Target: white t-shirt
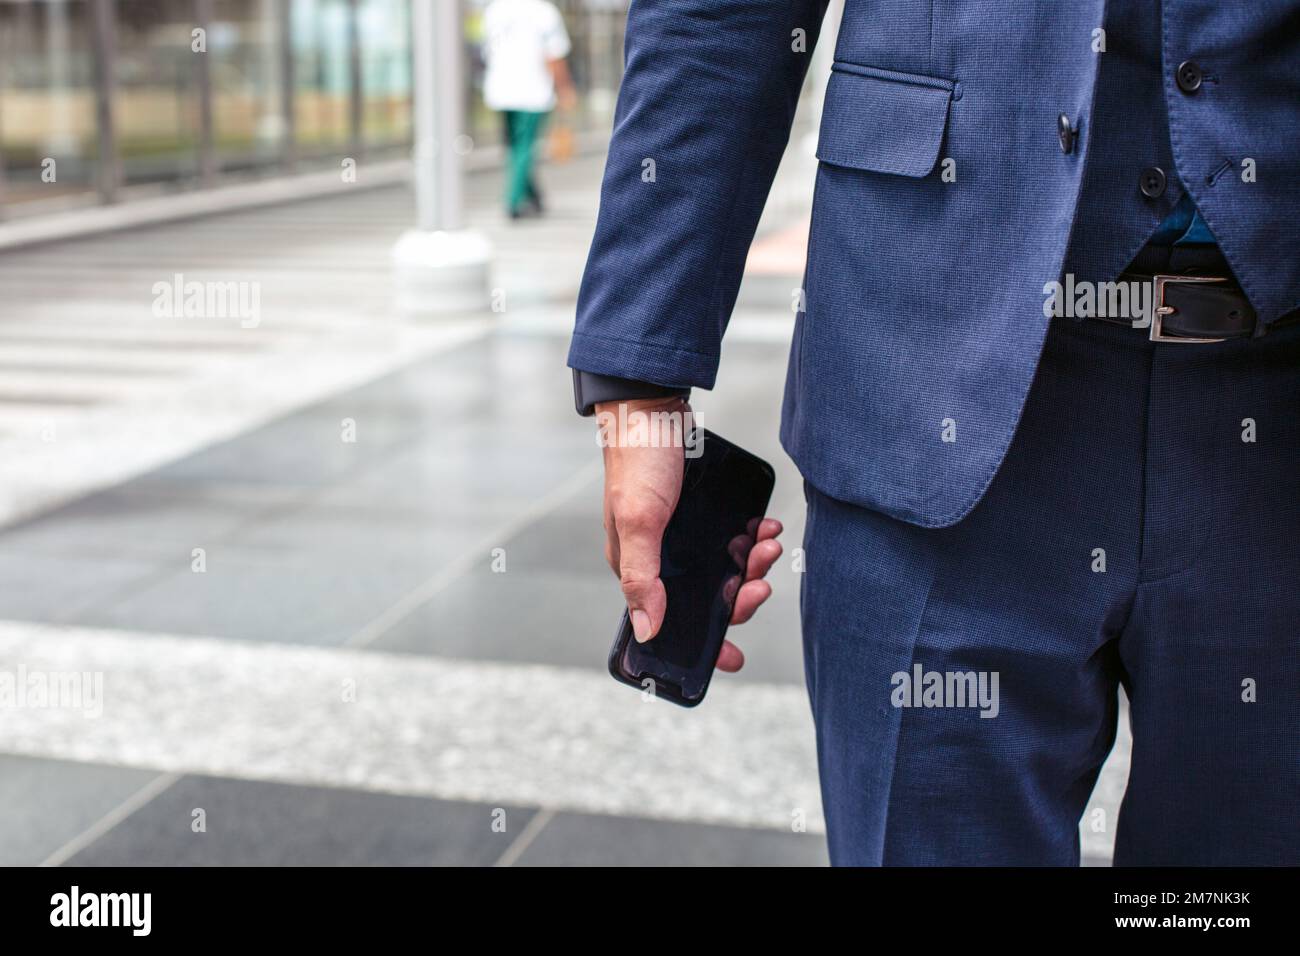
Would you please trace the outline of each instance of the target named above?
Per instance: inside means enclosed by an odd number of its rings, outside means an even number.
[[[545,112],[555,107],[555,88],[548,61],[566,57],[570,50],[570,41],[561,14],[555,6],[545,0],[493,0],[484,12],[484,51],[486,62],[484,97],[486,105],[491,109]]]

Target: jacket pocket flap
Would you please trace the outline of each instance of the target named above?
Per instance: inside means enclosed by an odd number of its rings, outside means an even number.
[[[946,127],[949,102],[955,85],[948,80],[836,62],[827,88],[816,157],[826,163],[877,172],[920,178],[926,176],[935,166]]]

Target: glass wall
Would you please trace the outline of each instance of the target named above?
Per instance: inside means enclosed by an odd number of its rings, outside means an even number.
[[[35,214],[72,205],[124,201],[161,192],[213,186],[241,178],[272,176],[338,164],[343,157],[408,155],[412,136],[411,0],[0,0],[0,219]],[[626,0],[557,0],[574,43],[570,64],[581,95],[578,123],[607,126],[619,77]],[[483,106],[479,25],[486,0],[428,0],[463,5],[468,131],[478,145],[500,141],[500,120]]]
[[[272,0],[213,0],[207,40],[216,164],[223,172],[255,171],[275,166],[286,160],[289,142],[289,128],[285,112],[286,62],[281,43],[283,32],[282,5]]]
[[[352,143],[352,96],[351,27],[355,5],[344,0],[291,0],[291,48],[294,81],[293,96],[295,151],[301,157],[318,157],[347,149]]]
[[[410,5],[404,0],[359,0],[358,29],[360,37],[363,140],[368,147],[379,148],[410,143],[412,134],[412,94]]]
[[[151,183],[186,185],[199,175],[200,102],[197,92],[202,54],[191,51],[197,22],[193,0],[116,0],[113,45],[113,100],[115,135],[124,184]]]
[[[54,0],[42,3],[0,3],[0,216],[5,207],[39,200],[56,201],[90,195],[95,188],[99,150],[97,137],[94,54],[87,0]]]

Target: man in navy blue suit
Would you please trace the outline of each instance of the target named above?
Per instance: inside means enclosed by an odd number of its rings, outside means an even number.
[[[1077,823],[1115,736],[1119,685],[1131,700],[1133,763],[1116,835],[1116,864],[1297,864],[1300,848],[1300,338],[1300,1],[1094,0],[1072,3],[846,0],[823,111],[804,296],[792,347],[780,436],[804,477],[808,508],[802,602],[805,657],[832,860],[838,864],[1078,864]],[[627,65],[570,357],[580,411],[680,410],[692,387],[711,388],[748,248],[787,136],[826,0],[633,0],[627,27]],[[607,549],[639,640],[653,639],[666,607],[658,570],[660,536],[680,493],[682,449],[615,446],[605,448]],[[762,578],[780,553],[777,522],[767,521],[736,603],[735,621],[747,620],[770,592]],[[736,669],[741,654],[728,644],[717,666]]]

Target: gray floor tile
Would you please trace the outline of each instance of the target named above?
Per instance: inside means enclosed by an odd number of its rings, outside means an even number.
[[[454,561],[462,559],[467,549],[480,543],[490,525],[459,514],[396,513],[375,508],[343,506],[315,500],[246,527],[227,542],[240,550],[264,552],[267,558],[307,553],[327,558],[341,553],[376,567],[393,566],[413,567],[427,575]]]
[[[532,816],[532,810],[333,789],[204,777],[185,777],[67,862],[74,866],[236,866],[293,865],[321,866],[490,865],[500,857]],[[506,832],[493,832],[494,811],[505,810]],[[194,832],[195,810],[202,810],[206,832]]]
[[[486,564],[456,580],[439,594],[384,635],[373,646],[386,651],[405,651],[465,659],[522,662],[603,669],[623,606],[616,583],[606,568],[604,576],[556,574],[524,569],[508,570],[504,574],[493,573]]]
[[[173,481],[255,483],[310,488],[329,484],[382,462],[396,448],[419,433],[419,424],[408,419],[377,416],[356,421],[356,441],[344,441],[343,415],[337,407],[325,406],[292,414],[230,441],[204,449],[155,472],[157,477]]]
[[[0,866],[35,866],[78,836],[156,777],[155,772],[9,755],[0,755],[0,839]]]
[[[561,337],[493,336],[467,344],[322,404],[319,408],[359,418],[374,415],[419,420],[423,434],[437,434],[461,425],[495,421],[522,428],[543,425],[580,426],[579,420],[573,412],[570,374],[564,363],[567,344]]]
[[[523,866],[822,866],[829,864],[824,836],[627,818],[564,813],[558,814],[537,835],[514,865]]]
[[[428,577],[430,568],[403,562],[403,555],[385,551],[377,564],[364,549],[318,553],[295,551],[275,553],[230,547],[208,550],[206,573],[194,573],[188,564],[117,601],[101,603],[72,616],[71,622],[89,626],[213,636],[240,640],[339,645]]]
[[[600,574],[559,573],[507,564],[507,573],[495,574],[486,566],[465,574],[386,633],[374,644],[375,648],[467,659],[536,663],[603,670],[624,607],[617,582],[607,568]],[[796,582],[785,582],[785,588],[776,592],[753,620],[728,632],[746,654],[747,664],[741,673],[724,679],[802,684],[803,678]]]
[[[580,526],[602,528],[603,498],[603,473],[596,469],[585,484],[573,488],[572,493],[556,503],[550,514],[577,519]],[[596,460],[577,455],[574,460],[584,463]]]
[[[477,518],[491,524],[500,524],[529,509],[593,460],[558,448],[524,448],[522,435],[514,445],[506,438],[473,442],[429,441],[411,445],[385,463],[336,484],[321,496],[321,504],[409,513]]]
[[[586,575],[605,580],[616,588],[617,580],[605,559],[606,534],[601,522],[601,509],[598,501],[588,504],[589,515],[579,516],[571,514],[553,513],[542,516],[513,537],[502,543],[508,568],[520,570],[545,570],[555,573]]]
[[[178,495],[163,493],[155,484],[141,489],[132,481],[121,490],[101,492],[72,503],[56,511],[0,532],[0,546],[24,552],[85,557],[128,555],[189,561],[192,548],[210,546],[283,504],[230,500],[204,491]]]
[[[42,554],[5,548],[0,536],[0,618],[49,622],[73,620],[82,609],[120,593],[132,590],[141,582],[150,580],[158,573],[159,559],[91,554],[84,556]]]

